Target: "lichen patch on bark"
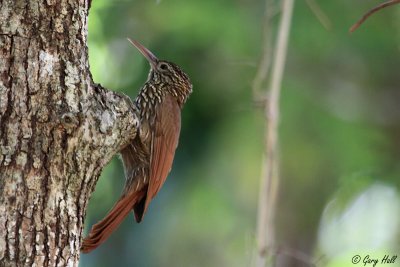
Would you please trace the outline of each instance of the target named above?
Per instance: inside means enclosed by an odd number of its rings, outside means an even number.
[[[42,78],[53,74],[53,69],[54,65],[58,62],[58,58],[57,55],[55,56],[48,52],[44,51],[39,51],[40,77]],[[35,66],[35,62],[34,62],[30,64],[33,65],[33,69]]]

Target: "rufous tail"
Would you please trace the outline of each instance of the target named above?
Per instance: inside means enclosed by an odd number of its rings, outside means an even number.
[[[117,227],[118,227],[133,208],[135,204],[139,202],[145,195],[145,191],[141,190],[127,195],[121,198],[115,205],[105,218],[93,226],[88,236],[84,238],[81,250],[84,253],[88,253],[95,249],[105,241]]]

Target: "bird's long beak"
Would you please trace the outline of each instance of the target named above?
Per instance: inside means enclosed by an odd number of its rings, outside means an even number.
[[[128,41],[139,50],[142,54],[148,61],[153,69],[155,69],[158,61],[158,58],[150,51],[136,40],[132,40],[129,38],[127,38]]]

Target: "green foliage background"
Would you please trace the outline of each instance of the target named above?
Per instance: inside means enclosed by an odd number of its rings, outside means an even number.
[[[95,80],[108,88],[126,93],[133,99],[146,79],[149,66],[142,56],[126,41],[126,37],[139,40],[159,57],[175,62],[185,70],[192,79],[194,91],[183,112],[182,131],[173,169],[163,188],[155,199],[141,224],[136,224],[131,215],[105,244],[89,255],[82,255],[80,267],[125,266],[250,266],[254,249],[257,206],[262,155],[264,123],[262,113],[252,102],[251,85],[261,53],[264,1],[257,0],[121,1],[94,0],[89,15],[89,46],[90,66]],[[366,10],[376,5],[378,1],[354,1],[338,0],[319,3],[332,22],[331,30],[324,29],[304,1],[296,1],[281,101],[280,140],[281,180],[276,220],[278,245],[306,253],[320,266],[352,266],[351,257],[358,254],[364,257],[368,253],[376,257],[390,253],[399,255],[400,203],[399,197],[400,155],[400,97],[399,84],[400,6],[394,6],[374,16],[354,34],[350,35],[347,30]],[[85,232],[106,214],[120,194],[124,181],[122,163],[115,157],[104,170],[89,205]],[[293,258],[282,255],[278,259],[282,266],[307,266]]]

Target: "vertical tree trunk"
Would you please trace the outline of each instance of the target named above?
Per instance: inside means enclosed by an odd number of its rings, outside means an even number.
[[[87,202],[103,166],[136,134],[138,123],[136,113],[129,99],[93,83],[89,70],[87,48],[87,26],[88,2],[81,0],[49,0],[45,1],[13,0],[0,0],[0,266],[78,266],[83,223]]]

